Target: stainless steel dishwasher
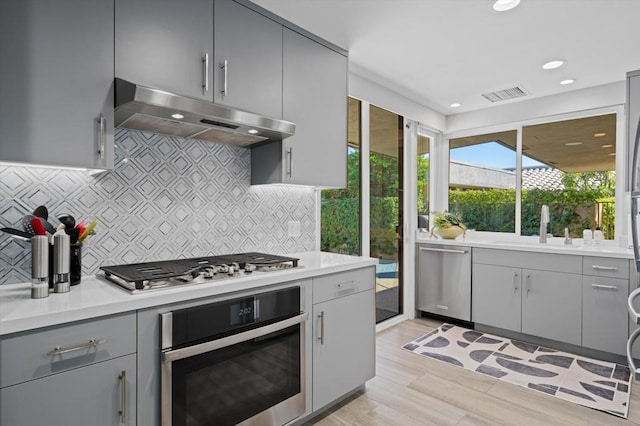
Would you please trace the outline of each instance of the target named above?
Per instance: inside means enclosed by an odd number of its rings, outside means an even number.
[[[434,314],[470,322],[471,318],[471,251],[470,247],[439,244],[418,244],[416,268],[416,309],[422,312]]]

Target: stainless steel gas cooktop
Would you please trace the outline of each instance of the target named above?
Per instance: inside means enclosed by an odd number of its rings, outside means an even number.
[[[151,290],[156,290],[189,284],[199,284],[222,280],[231,279],[252,274],[298,267],[298,259],[289,257],[254,252],[196,258],[106,266],[99,267],[105,274],[106,279],[133,293]]]

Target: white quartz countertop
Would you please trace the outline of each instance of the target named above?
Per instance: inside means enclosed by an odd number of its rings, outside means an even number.
[[[607,257],[626,259],[634,259],[633,251],[630,248],[617,246],[615,242],[611,241],[602,241],[600,246],[585,246],[582,239],[573,239],[571,245],[565,245],[563,237],[551,237],[546,244],[540,244],[537,237],[522,237],[487,235],[480,235],[476,234],[468,235],[464,238],[460,237],[454,240],[450,240],[440,239],[436,237],[432,238],[425,232],[416,232],[416,243],[424,243],[454,245],[478,248],[483,248],[550,253],[590,256]]]
[[[72,287],[69,293],[50,293],[49,297],[41,299],[30,299],[30,283],[0,285],[0,335],[4,335],[43,327],[158,306],[255,288],[360,268],[377,264],[377,259],[320,252],[285,254],[300,259],[298,268],[244,276],[203,284],[186,285],[173,288],[132,294],[108,281],[102,276],[83,276],[81,284]]]

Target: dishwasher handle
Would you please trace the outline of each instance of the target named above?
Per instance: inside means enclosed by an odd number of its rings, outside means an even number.
[[[439,252],[448,253],[463,254],[467,254],[469,250],[450,249],[432,248],[420,247],[419,249],[420,251]]]

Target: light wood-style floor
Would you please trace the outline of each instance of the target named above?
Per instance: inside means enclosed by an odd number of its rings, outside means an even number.
[[[322,426],[341,425],[400,425],[404,426],[425,425],[640,425],[640,386],[633,381],[629,413],[627,420],[511,384],[403,350],[402,345],[438,327],[442,323],[424,318],[407,321],[377,334],[377,376],[368,382],[365,391],[357,394],[313,420],[310,424]]]

